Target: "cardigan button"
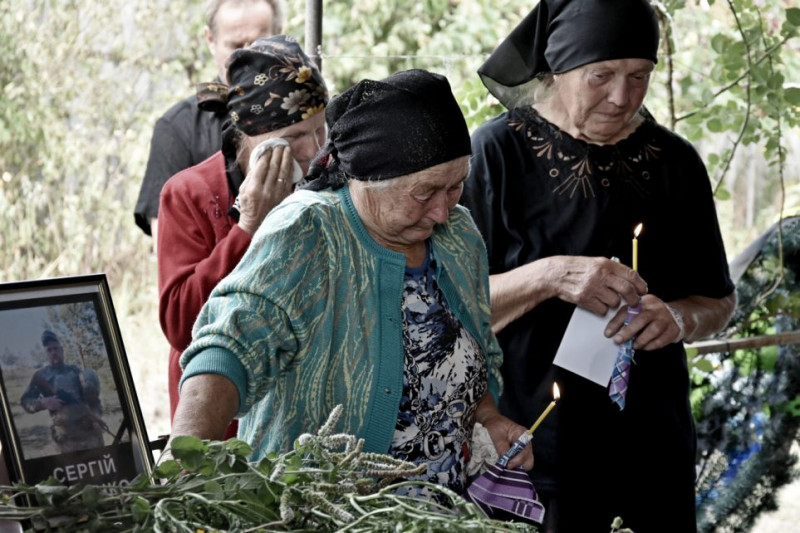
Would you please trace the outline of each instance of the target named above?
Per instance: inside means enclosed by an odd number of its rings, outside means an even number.
[[[384,392],[388,395],[390,395],[392,391],[391,390],[391,389],[387,387]]]

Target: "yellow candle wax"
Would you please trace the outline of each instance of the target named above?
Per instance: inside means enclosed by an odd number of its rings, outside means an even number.
[[[557,405],[555,400],[550,402],[550,403],[539,417],[534,423],[528,431],[528,433],[532,435],[535,430],[542,422],[553,408]]]
[[[632,242],[632,269],[637,272],[638,269],[638,237],[640,234],[643,227],[643,223],[639,223],[634,230],[634,236]]]

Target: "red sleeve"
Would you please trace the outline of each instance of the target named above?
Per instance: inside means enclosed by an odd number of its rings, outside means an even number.
[[[158,248],[159,314],[162,329],[172,347],[182,352],[190,343],[193,324],[203,305],[218,282],[233,270],[251,243],[251,235],[232,224],[227,215],[227,187],[223,169],[221,191],[201,175],[189,175],[195,166],[170,179],[162,190],[158,221]]]

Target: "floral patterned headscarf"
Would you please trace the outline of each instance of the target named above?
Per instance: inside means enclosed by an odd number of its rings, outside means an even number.
[[[227,77],[229,84],[227,99],[227,107],[232,125],[249,137],[280,129],[308,118],[323,111],[328,101],[328,92],[320,71],[299,46],[295,38],[287,35],[278,35],[259,39],[247,47],[234,51],[227,63]]]

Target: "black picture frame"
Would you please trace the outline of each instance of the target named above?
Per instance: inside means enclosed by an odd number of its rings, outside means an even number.
[[[105,274],[77,276],[0,284],[0,414],[1,422],[0,441],[9,481],[32,485],[53,477],[66,484],[127,485],[139,474],[151,475],[154,463],[152,450],[136,394]]]

